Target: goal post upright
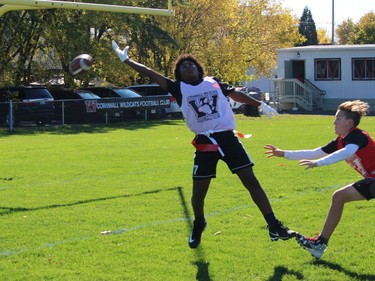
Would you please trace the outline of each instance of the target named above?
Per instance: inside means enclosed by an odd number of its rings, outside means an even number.
[[[144,14],[160,16],[172,16],[174,13],[172,9],[172,0],[168,0],[168,8],[166,9],[149,8],[128,6],[114,5],[104,4],[88,3],[78,2],[51,0],[0,0],[0,4],[5,4],[0,7],[0,16],[4,15],[7,12],[14,10],[46,9],[61,9],[82,10],[95,11],[108,12],[123,13]]]

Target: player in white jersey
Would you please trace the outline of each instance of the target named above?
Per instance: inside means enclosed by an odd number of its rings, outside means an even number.
[[[299,234],[296,236],[297,240],[303,248],[307,250],[316,258],[320,258],[326,249],[329,240],[340,220],[345,203],[361,200],[372,200],[375,196],[375,143],[368,133],[357,128],[361,118],[367,114],[369,107],[367,103],[358,100],[341,103],[336,113],[334,124],[335,132],[338,136],[337,138],[326,145],[312,150],[282,150],[272,145],[265,145],[266,153],[271,157],[273,156],[284,157],[291,160],[300,160],[299,164],[308,168],[321,167],[319,166],[328,165],[344,160],[364,177],[364,179],[348,185],[334,192],[330,208],[322,230],[317,237],[307,237]]]
[[[263,111],[270,117],[277,114],[275,110],[264,103],[254,99],[244,93],[235,91],[234,87],[220,82],[216,79],[204,76],[204,70],[201,64],[191,55],[182,55],[177,59],[174,72],[176,81],[170,79],[141,64],[134,61],[128,57],[128,46],[122,51],[113,40],[113,47],[120,60],[141,74],[145,75],[158,84],[165,90],[169,91],[176,99],[181,108],[189,129],[195,133],[195,137],[192,143],[196,148],[193,171],[193,188],[191,200],[195,218],[192,231],[189,237],[189,247],[196,248],[200,243],[202,233],[207,225],[204,214],[204,201],[212,178],[216,178],[216,167],[219,160],[226,162],[232,173],[236,173],[263,215],[267,223],[271,240],[275,241],[279,239],[286,240],[297,234],[283,225],[275,216],[266,194],[252,171],[253,162],[234,133],[235,125],[235,120],[227,95],[236,101],[261,107]]]

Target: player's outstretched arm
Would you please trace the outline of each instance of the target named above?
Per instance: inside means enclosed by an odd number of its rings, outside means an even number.
[[[306,169],[313,168],[317,167],[318,166],[317,164],[317,160],[315,160],[303,159],[298,162],[300,166],[304,166]]]
[[[262,101],[260,101],[242,92],[238,91],[234,91],[229,95],[234,101],[239,102],[246,104],[258,106],[260,106],[264,114],[265,114],[270,118],[271,118],[280,114],[273,108],[268,105]]]
[[[113,40],[112,41],[112,47],[115,52],[121,61],[122,62],[126,62],[124,61],[129,60],[128,52],[129,48],[129,46],[126,46],[122,51],[119,47],[117,43]]]
[[[122,62],[126,63],[128,65],[136,71],[141,74],[147,76],[153,81],[158,84],[159,84],[162,89],[167,90],[167,84],[166,77],[162,75],[148,67],[140,63],[134,61],[130,59],[128,54],[129,46],[126,46],[122,51],[119,47],[117,43],[113,40],[112,41],[112,47],[116,54]]]
[[[272,156],[280,157],[284,157],[284,152],[285,151],[281,150],[275,146],[270,144],[267,144],[263,147],[266,149],[265,153],[267,156],[267,158],[274,157]]]
[[[276,109],[273,108],[268,105],[264,102],[262,101],[260,106],[263,112],[263,113],[267,115],[267,117],[271,118],[275,116],[278,116],[279,114]]]
[[[233,99],[234,101],[242,103],[256,106],[260,106],[261,104],[262,103],[258,100],[249,96],[242,92],[238,91],[234,91],[229,94],[229,97]]]

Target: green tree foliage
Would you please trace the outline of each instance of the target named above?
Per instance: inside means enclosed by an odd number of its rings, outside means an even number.
[[[335,31],[336,35],[338,38],[338,43],[344,45],[349,44],[353,44],[356,40],[356,35],[358,32],[358,28],[354,22],[349,18],[347,20],[342,22],[342,24],[338,25],[337,29]]]
[[[337,27],[336,32],[340,44],[375,44],[375,12],[370,12],[361,17],[358,23],[354,23],[349,17],[346,21],[344,21]]]
[[[172,74],[174,59],[181,53],[193,53],[205,66],[207,74],[216,76],[226,81],[234,82],[249,78],[246,73],[250,67],[257,69],[259,74],[270,75],[270,70],[276,66],[276,48],[289,47],[299,41],[299,36],[296,25],[297,19],[291,17],[289,11],[283,9],[273,1],[246,1],[240,6],[236,0],[193,0],[188,2],[180,3],[175,6],[175,16],[170,18],[162,18],[162,25],[176,41],[177,45],[167,52],[165,62],[169,64],[169,73]]]
[[[245,74],[249,68],[254,68],[261,74],[268,75],[276,65],[276,48],[292,47],[301,40],[296,24],[297,19],[292,17],[289,10],[283,9],[277,0],[255,0],[243,1],[240,5],[237,0],[178,0],[173,2],[175,15],[171,17],[58,9],[50,10],[13,11],[0,18],[0,53],[0,83],[26,84],[36,81],[47,81],[59,75],[63,76],[67,85],[72,86],[76,83],[86,82],[94,78],[102,78],[109,83],[120,85],[150,82],[130,69],[122,65],[111,49],[111,40],[116,39],[121,47],[130,46],[129,56],[155,69],[167,76],[172,77],[175,58],[182,53],[193,53],[206,66],[207,74],[217,76],[232,83],[250,78]],[[77,54],[88,53],[94,57],[94,65],[86,75],[71,77],[68,72],[69,63]],[[143,0],[142,2],[134,0],[106,0],[106,3],[114,5],[140,6],[166,9],[168,0]],[[100,0],[82,0],[81,2],[104,3]]]
[[[56,67],[58,66],[57,62],[59,62],[64,75],[65,83],[69,86],[73,86],[73,79],[69,74],[69,64],[74,57],[84,53],[93,54],[93,40],[91,40],[91,35],[90,30],[91,24],[90,17],[86,16],[86,12],[77,10],[77,11],[58,9],[56,10],[50,10],[49,15],[48,24],[45,28],[44,39],[48,39],[49,51],[53,50],[53,57],[52,59]]]
[[[358,23],[358,30],[359,28],[358,37],[356,43],[357,44],[375,44],[375,12],[371,12],[366,14],[362,17],[361,18]]]
[[[0,32],[1,37],[0,44],[0,50],[1,54],[0,59],[0,76],[4,82],[4,84],[15,83],[19,84],[22,83],[28,84],[32,78],[32,74],[31,72],[33,61],[39,49],[43,48],[39,40],[42,33],[43,23],[45,14],[44,11],[29,11],[27,12],[21,11],[10,12],[0,18],[1,23]]]
[[[19,20],[19,15],[14,13],[8,13],[0,18],[0,34],[1,38],[0,43],[0,75],[2,82],[2,84],[6,85],[12,82],[12,75],[15,70],[14,65],[10,62],[17,56],[16,43],[16,39],[15,35],[16,33],[17,23]]]
[[[300,34],[304,36],[307,40],[301,44],[304,46],[312,45],[316,45],[318,44],[318,40],[316,28],[311,12],[307,6],[303,9],[303,13],[300,19],[299,27],[298,29]]]
[[[167,30],[161,27],[161,17],[140,15],[127,15],[127,19],[124,23],[113,27],[113,34],[117,34],[114,37],[118,42],[122,48],[128,45],[130,46],[129,55],[135,60],[151,67],[158,71],[167,75],[169,74],[168,64],[166,62],[166,57],[168,50],[172,51],[177,49],[177,43],[176,41]],[[122,72],[117,75],[122,76],[120,84],[145,83],[150,82],[147,78],[140,75],[129,68],[125,68],[116,61],[115,64]],[[116,79],[108,78],[113,83],[119,83]],[[108,48],[112,51],[110,44]]]

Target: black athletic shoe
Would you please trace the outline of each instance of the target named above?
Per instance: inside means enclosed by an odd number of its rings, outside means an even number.
[[[320,238],[321,237],[309,237],[298,234],[296,237],[297,242],[306,250],[310,252],[312,256],[318,259],[323,255],[327,247],[327,243],[323,242]]]
[[[296,236],[297,233],[295,231],[291,230],[287,227],[282,224],[282,222],[278,221],[273,225],[268,227],[270,239],[273,241],[277,241],[279,238],[283,240],[287,240],[291,238]]]
[[[205,220],[203,223],[196,223],[196,221],[194,221],[193,229],[189,237],[189,247],[194,249],[198,247],[201,241],[201,237],[202,233],[205,229],[207,224]]]

